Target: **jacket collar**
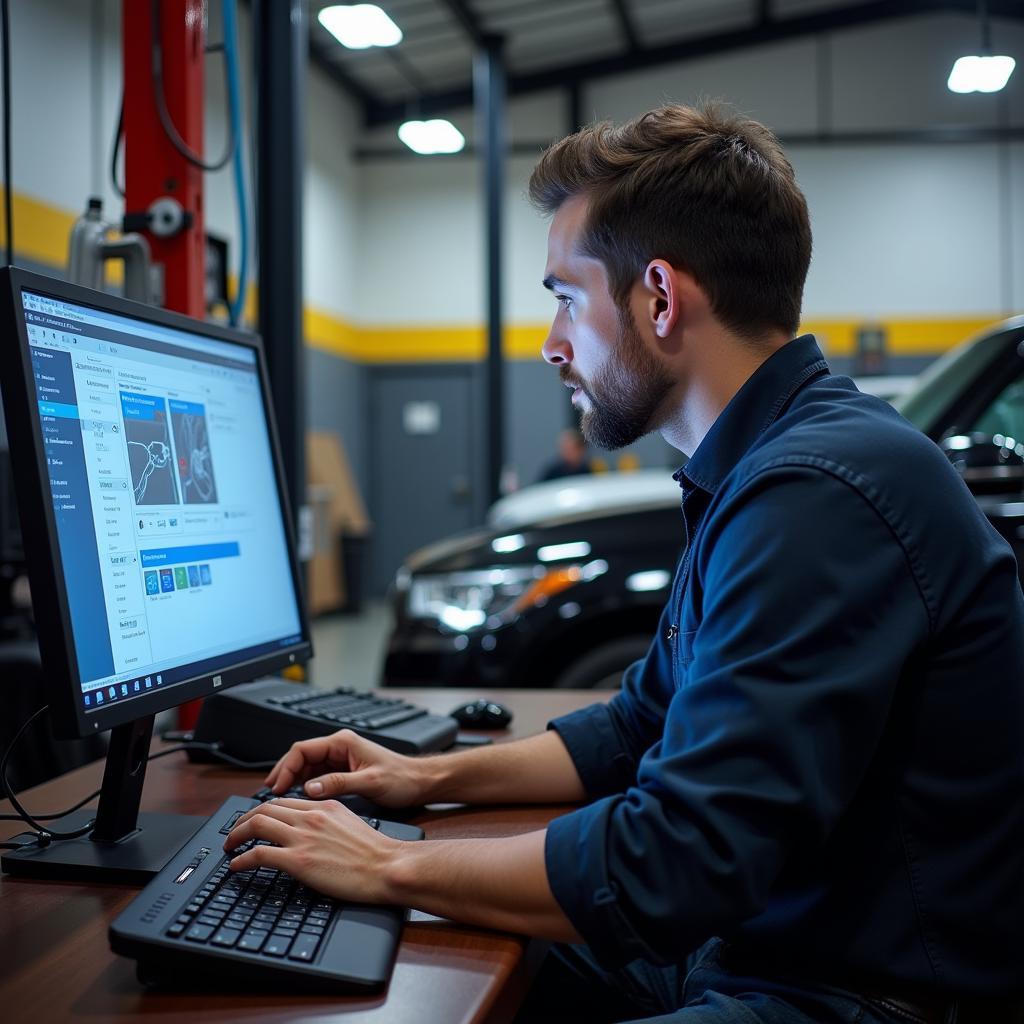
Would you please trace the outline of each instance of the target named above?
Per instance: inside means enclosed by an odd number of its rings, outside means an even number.
[[[779,416],[794,396],[808,381],[830,371],[813,335],[808,334],[796,338],[773,353],[751,376],[734,396],[713,424],[686,465],[673,475],[683,488],[693,485],[714,494],[721,482],[760,436]]]

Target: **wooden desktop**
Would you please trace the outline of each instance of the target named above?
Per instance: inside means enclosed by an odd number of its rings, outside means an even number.
[[[383,994],[371,997],[263,994],[255,984],[250,992],[149,992],[135,978],[134,963],[109,952],[107,926],[139,890],[129,886],[39,882],[3,876],[0,880],[0,1018],[13,1024],[29,1021],[140,1021],[162,1016],[168,1020],[256,1022],[341,1019],[358,1021],[454,1024],[511,1021],[528,987],[533,948],[524,937],[459,925],[414,912],[404,931],[392,979]],[[168,813],[209,814],[231,794],[251,795],[262,783],[262,774],[213,765],[193,765],[181,753],[149,763],[142,809]],[[509,836],[534,830],[568,810],[567,806],[507,806],[487,808],[435,807],[412,819],[432,839]],[[493,737],[499,742],[541,732],[550,718],[611,696],[608,692],[533,690],[495,690],[484,694],[510,707],[515,717],[509,729]],[[45,812],[68,806],[100,785],[103,762],[96,762],[19,795],[28,811]],[[437,713],[447,713],[457,701],[482,696],[473,690],[403,689],[400,695]],[[0,835],[7,837],[21,831],[16,822],[3,822]]]

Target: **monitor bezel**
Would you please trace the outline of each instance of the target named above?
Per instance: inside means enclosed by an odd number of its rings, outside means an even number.
[[[303,586],[262,342],[257,335],[207,322],[14,267],[0,268],[0,322],[15,325],[15,337],[0,345],[0,381],[7,420],[12,469],[32,598],[34,615],[54,735],[69,739],[87,736],[212,695],[233,686],[311,659],[312,647]],[[150,693],[143,693],[85,712],[48,473],[40,419],[33,409],[36,392],[22,299],[23,290],[219,340],[240,344],[255,351],[263,407],[267,420],[276,485],[285,528],[289,562],[298,609],[301,639],[285,647],[211,672],[204,672]],[[29,437],[19,437],[27,424],[31,432]]]

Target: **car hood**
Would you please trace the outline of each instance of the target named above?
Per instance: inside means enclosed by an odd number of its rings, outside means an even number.
[[[532,485],[499,500],[489,509],[488,522],[497,529],[510,529],[617,511],[637,510],[641,508],[679,506],[680,488],[668,469],[629,471],[574,476]]]

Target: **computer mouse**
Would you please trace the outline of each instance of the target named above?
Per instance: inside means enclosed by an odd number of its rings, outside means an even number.
[[[502,729],[507,727],[512,719],[512,712],[504,706],[495,702],[482,698],[478,700],[460,704],[450,712],[451,717],[455,718],[461,727],[474,729]]]

